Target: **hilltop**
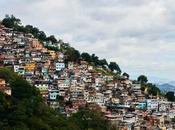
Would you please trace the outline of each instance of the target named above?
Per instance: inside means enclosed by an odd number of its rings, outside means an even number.
[[[120,68],[116,62],[111,62],[109,63],[108,64],[106,59],[99,59],[99,57],[94,54],[90,55],[89,53],[85,52],[81,53],[77,50],[75,48],[71,47],[69,43],[64,43],[61,39],[59,40],[56,39],[54,35],[46,36],[45,32],[38,29],[38,28],[31,25],[25,25],[25,26],[21,24],[21,20],[17,18],[12,15],[11,16],[7,15],[6,16],[2,21],[2,23],[5,27],[13,29],[13,31],[15,31],[27,34],[31,34],[46,48],[50,50],[59,51],[63,52],[66,56],[66,59],[64,59],[68,61],[79,62],[80,60],[81,59],[86,61],[90,64],[96,66],[100,66],[104,68],[105,69],[109,69],[110,71],[114,71],[120,74],[121,73],[121,69]]]
[[[57,40],[54,35],[48,36],[42,31],[31,25],[22,25],[21,20],[13,16],[7,15],[2,21],[0,27],[0,67],[0,83],[1,99],[3,103],[2,107],[0,107],[2,120],[0,124],[4,130],[14,128],[16,130],[20,129],[29,130],[37,129],[46,130],[67,130],[71,129],[82,130],[99,130],[127,128],[131,126],[134,128],[144,129],[149,128],[157,129],[164,126],[168,128],[171,126],[173,116],[172,116],[175,105],[173,102],[175,98],[172,92],[167,93],[164,97],[159,89],[154,84],[150,83],[145,75],[141,75],[135,80],[130,80],[130,76],[125,71],[123,74],[119,66],[116,62],[108,63],[106,59],[99,59],[99,57],[94,54],[91,55],[86,52],[81,53],[70,45],[62,40]],[[163,125],[158,120],[160,119],[160,113],[167,113],[162,118],[168,123]]]

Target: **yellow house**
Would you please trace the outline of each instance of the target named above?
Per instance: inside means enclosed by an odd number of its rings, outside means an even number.
[[[48,49],[49,56],[54,59],[55,57],[56,59],[56,55],[55,51],[49,50]]]
[[[6,83],[4,79],[0,79],[0,87],[5,87]]]
[[[35,67],[35,64],[34,63],[30,63],[25,65],[25,69],[28,71],[34,71]]]
[[[0,79],[0,91],[8,95],[11,95],[11,88],[6,86],[6,81],[4,79]]]

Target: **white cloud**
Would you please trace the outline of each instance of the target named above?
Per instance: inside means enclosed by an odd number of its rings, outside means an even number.
[[[175,23],[174,25],[175,17],[174,15],[175,11],[175,5],[174,0],[102,0],[98,0],[98,2],[93,0],[31,0],[0,0],[0,6],[1,10],[0,15],[1,19],[6,14],[13,14],[21,19],[26,24],[32,24],[40,28],[50,34],[54,34],[65,41],[71,43],[71,45],[82,51],[86,51],[92,53],[96,53],[99,57],[114,60],[119,63],[123,70],[129,72],[134,75],[137,74],[145,74],[172,79],[175,73],[174,67],[175,65]]]

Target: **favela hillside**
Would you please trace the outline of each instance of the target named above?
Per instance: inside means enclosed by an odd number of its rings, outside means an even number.
[[[13,15],[6,15],[0,22],[0,129],[3,130],[171,130],[175,129],[175,99],[174,92],[162,92],[155,84],[150,82],[144,74],[139,76],[134,80],[130,78],[130,74],[121,70],[119,64],[114,61],[108,62],[108,59],[99,58],[96,54],[91,54],[87,52],[82,52],[71,46],[71,43],[67,43],[60,39],[58,39],[53,35],[46,35],[46,33],[33,25],[24,25],[21,20]]]

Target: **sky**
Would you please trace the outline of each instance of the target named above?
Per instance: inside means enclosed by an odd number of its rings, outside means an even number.
[[[133,79],[142,74],[148,76],[150,81],[158,82],[158,80],[167,81],[175,80],[175,14],[175,4],[174,0],[0,0],[0,19],[4,18],[5,14],[12,14],[17,17],[20,18],[23,24],[30,24],[38,27],[39,29],[44,31],[48,34],[54,34],[57,38],[69,43],[74,47],[82,52],[94,53],[101,58],[106,58],[109,62],[113,61],[117,62],[123,71],[129,73]]]

